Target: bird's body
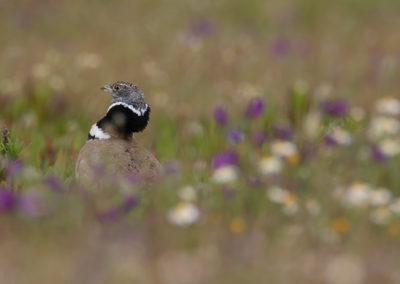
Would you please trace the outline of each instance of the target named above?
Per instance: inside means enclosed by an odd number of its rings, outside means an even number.
[[[99,139],[87,141],[80,151],[76,167],[76,175],[78,179],[90,180],[97,178],[94,170],[99,165],[105,166],[109,171],[118,173],[119,175],[126,176],[134,175],[145,181],[151,181],[160,176],[162,172],[162,168],[159,162],[151,153],[141,146],[137,144],[133,138],[128,140],[111,138],[109,140]]]
[[[132,133],[142,131],[147,125],[149,119],[150,107],[145,103],[143,94],[137,86],[131,83],[125,82],[116,82],[110,86],[106,85],[104,89],[112,94],[113,98],[105,116],[92,126],[88,135],[88,140],[82,148],[79,153],[76,165],[76,176],[79,180],[92,181],[99,179],[99,168],[121,177],[136,176],[141,180],[148,182],[155,180],[162,175],[162,167],[156,158],[147,150],[138,144],[134,138]]]

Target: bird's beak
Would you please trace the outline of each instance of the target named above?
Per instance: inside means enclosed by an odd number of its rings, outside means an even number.
[[[107,92],[112,93],[112,89],[110,85],[103,85],[105,86],[101,87],[101,90],[103,90]]]

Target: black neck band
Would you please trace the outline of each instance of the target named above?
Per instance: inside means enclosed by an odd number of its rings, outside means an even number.
[[[140,132],[144,130],[148,123],[150,114],[150,107],[148,106],[145,112],[140,116],[128,108],[122,105],[116,105],[109,109],[106,115],[100,120],[95,124],[105,132],[111,132],[115,133],[119,136],[126,138],[130,137],[134,132]],[[96,139],[93,137],[89,134],[89,139]]]

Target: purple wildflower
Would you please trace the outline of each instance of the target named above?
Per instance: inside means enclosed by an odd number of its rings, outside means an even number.
[[[125,197],[123,201],[117,206],[114,206],[108,209],[101,212],[97,215],[98,220],[101,222],[110,222],[115,221],[123,215],[121,214],[128,212],[138,205],[138,198],[134,195],[130,195]]]
[[[181,168],[179,161],[175,160],[170,160],[166,162],[165,162],[163,166],[163,169],[164,167],[166,173],[171,174],[177,173],[180,172]]]
[[[218,125],[225,125],[227,122],[228,117],[227,112],[224,106],[219,105],[215,107],[213,113],[214,119]]]
[[[347,102],[343,100],[329,100],[322,102],[320,105],[321,110],[325,113],[329,114],[329,115],[341,117],[346,115],[349,109],[349,106]]]
[[[24,165],[22,160],[17,159],[15,160],[11,160],[6,167],[6,170],[9,175],[14,175],[20,172],[22,169]]]
[[[214,168],[218,168],[225,165],[233,165],[237,164],[238,159],[238,155],[236,151],[232,150],[229,150],[225,151],[219,152],[215,154],[212,160],[212,164]]]
[[[0,211],[4,211],[5,212],[10,211],[14,209],[16,204],[17,204],[17,197],[11,189],[3,188],[1,188],[0,191]]]
[[[214,34],[216,30],[216,23],[208,19],[202,18],[200,18],[193,22],[190,29],[191,34],[195,36],[200,37],[210,36]]]
[[[137,173],[135,174],[131,174],[127,176],[127,181],[132,184],[139,184],[144,181],[144,179],[143,175]]]
[[[63,190],[63,186],[62,182],[58,177],[54,176],[50,177],[46,180],[46,182],[47,184],[53,192],[62,192]]]
[[[136,196],[134,195],[128,195],[124,200],[121,206],[121,209],[125,212],[129,211],[138,205],[138,200]]]
[[[258,129],[252,135],[252,141],[255,146],[260,147],[261,147],[266,140],[267,136],[267,134],[264,130]]]
[[[294,135],[294,129],[289,126],[285,124],[279,123],[280,124],[275,124],[273,127],[273,134],[275,138],[279,139],[288,140],[292,140],[292,139]]]
[[[388,159],[388,157],[379,147],[375,145],[376,146],[372,146],[371,151],[371,155],[374,160],[380,163],[383,163],[387,161]]]
[[[281,38],[276,39],[272,44],[272,45],[271,49],[273,54],[279,56],[285,56],[289,53],[290,49],[290,41],[286,38],[281,37]]]
[[[120,216],[121,211],[120,208],[116,208],[114,207],[107,210],[100,212],[97,216],[98,220],[103,223],[108,222],[112,222],[117,220]]]
[[[28,216],[32,218],[36,218],[41,216],[44,215],[43,205],[43,201],[39,196],[33,195],[26,195],[21,197],[18,201],[18,206],[19,210]]]
[[[264,102],[262,98],[260,97],[254,97],[249,103],[247,108],[246,115],[251,118],[253,118],[257,117],[262,114],[262,113],[264,110]]]
[[[229,141],[233,142],[234,143],[238,143],[242,141],[244,137],[243,133],[240,129],[236,128],[234,128],[229,130],[227,136]]]
[[[325,144],[328,146],[338,146],[338,144],[336,140],[330,135],[327,135],[324,140]]]

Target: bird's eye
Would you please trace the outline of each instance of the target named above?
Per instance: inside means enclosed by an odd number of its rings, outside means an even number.
[[[115,90],[117,91],[121,88],[119,86],[115,86],[114,89]]]

